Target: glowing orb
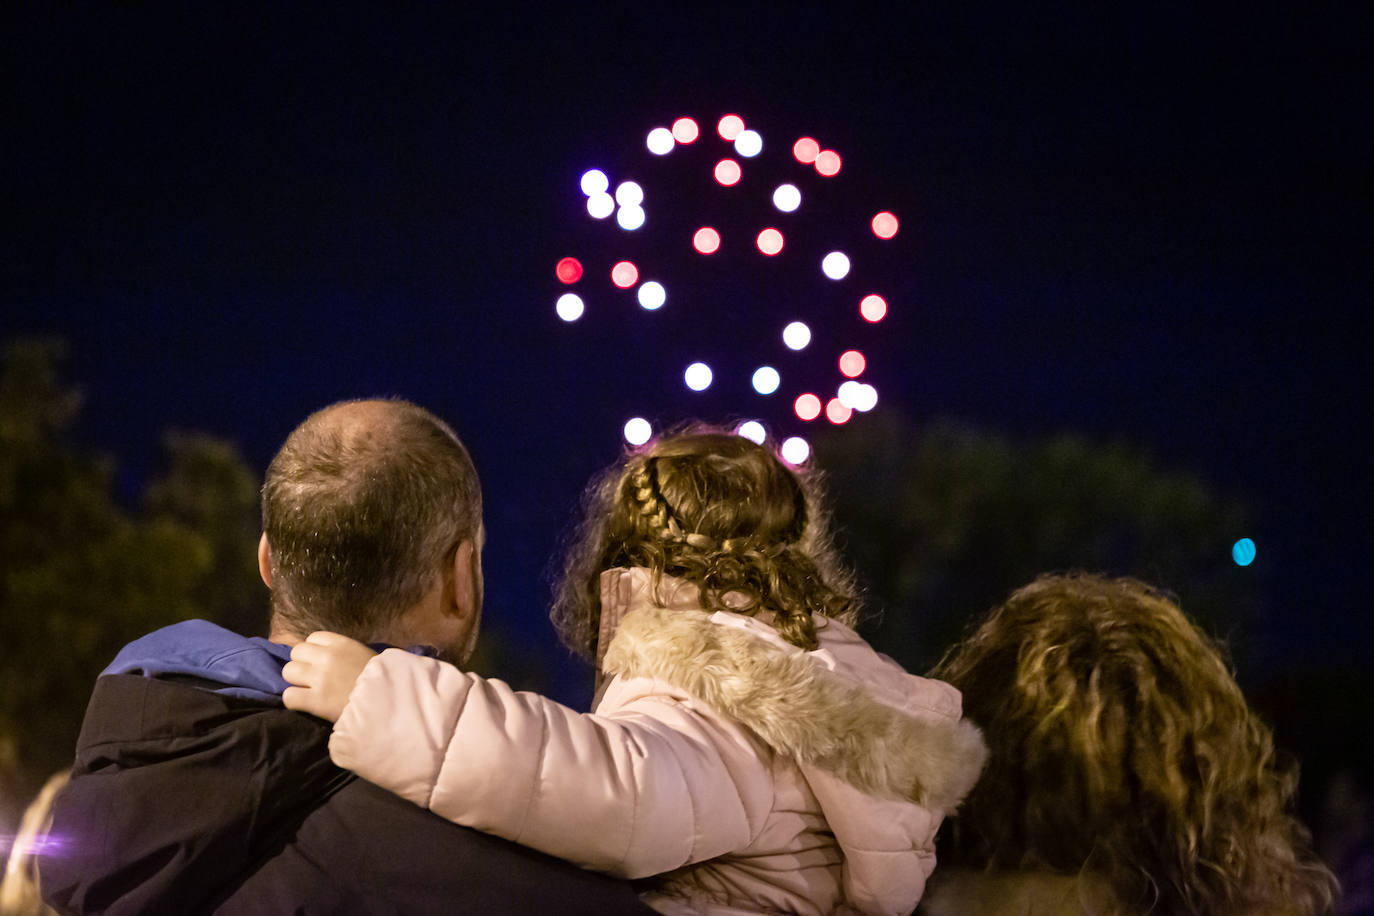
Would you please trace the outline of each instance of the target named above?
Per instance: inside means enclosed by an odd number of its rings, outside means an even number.
[[[574,322],[584,314],[584,303],[580,296],[574,293],[565,293],[556,300],[556,312],[560,318],[566,322]]]
[[[710,227],[702,227],[693,234],[693,247],[701,254],[712,254],[719,249],[721,242],[720,234],[714,229]]]
[[[856,404],[859,403],[862,397],[862,383],[852,380],[843,383],[839,386],[837,396],[840,403],[849,408],[856,409]]]
[[[717,129],[721,138],[729,142],[733,142],[738,135],[744,130],[745,126],[743,120],[735,114],[727,114],[718,121]]]
[[[634,286],[638,279],[638,271],[635,265],[629,261],[620,261],[613,266],[611,273],[611,278],[614,285],[622,289],[628,289]]]
[[[723,186],[732,186],[740,180],[742,172],[739,164],[731,159],[722,159],[716,165],[714,171],[715,180]]]
[[[824,150],[817,154],[814,164],[818,173],[825,177],[832,177],[840,172],[841,166],[841,159],[837,152],[830,150]]]
[[[647,281],[640,286],[637,295],[639,303],[644,310],[655,311],[666,303],[666,289],[657,281]]]
[[[642,187],[634,181],[626,181],[617,186],[614,197],[617,204],[628,207],[633,207],[642,205],[644,198],[644,193]]]
[[[623,429],[624,438],[630,445],[637,446],[645,444],[652,436],[652,426],[645,418],[635,417],[626,422]]]
[[[856,350],[850,350],[842,354],[839,360],[839,367],[842,374],[849,378],[855,378],[863,372],[866,366],[866,360],[862,353]]]
[[[741,423],[736,430],[736,434],[760,445],[764,444],[767,438],[767,433],[765,427],[758,421],[751,420]]]
[[[1255,560],[1257,551],[1254,541],[1249,538],[1243,538],[1234,543],[1232,550],[1232,556],[1235,563],[1243,567],[1249,566]]]
[[[627,231],[633,231],[642,227],[646,219],[646,212],[642,207],[635,205],[626,205],[620,207],[616,214],[617,222],[621,228]]]
[[[697,123],[691,117],[682,117],[673,122],[671,132],[672,136],[678,143],[689,144],[695,141],[699,135],[699,129]]]
[[[593,218],[604,219],[612,214],[616,208],[615,202],[611,195],[603,191],[592,195],[588,198],[587,205],[588,212]]]
[[[897,217],[890,212],[884,211],[876,214],[871,221],[872,230],[877,237],[884,239],[891,239],[897,234],[899,223]]]
[[[852,404],[847,405],[860,412],[869,412],[877,405],[878,395],[876,388],[870,384],[860,383]]]
[[[668,128],[658,127],[650,131],[646,140],[646,146],[652,154],[662,156],[671,152],[675,145],[675,138],[673,134]]]
[[[697,362],[688,366],[684,373],[684,380],[687,387],[694,391],[703,391],[711,385],[713,377],[712,370],[705,363]]]
[[[810,455],[810,446],[802,437],[790,437],[782,443],[780,450],[782,458],[790,464],[796,466],[805,463]]]
[[[860,313],[867,322],[875,323],[883,319],[887,311],[887,304],[883,297],[876,294],[869,294],[862,299],[860,305]]]
[[[805,421],[815,420],[820,414],[822,406],[820,398],[813,393],[806,393],[799,396],[794,403],[794,411],[799,418]]]
[[[558,261],[555,270],[557,278],[564,284],[572,284],[577,282],[583,274],[583,267],[577,259],[572,257],[564,257]]]
[[[746,129],[737,134],[734,143],[736,153],[745,158],[752,158],[756,156],[762,151],[763,143],[761,136],[758,132]]]
[[[591,169],[583,174],[580,179],[580,190],[588,197],[607,192],[609,188],[609,180],[606,174],[598,169]]]
[[[795,321],[788,324],[783,330],[783,341],[788,348],[797,351],[804,349],[811,341],[811,331],[807,325],[799,321]]]
[[[834,251],[827,254],[822,260],[822,271],[827,277],[833,280],[840,280],[846,277],[850,270],[850,259],[843,252]]]
[[[848,421],[851,417],[853,412],[852,409],[846,406],[837,398],[833,398],[827,403],[825,411],[827,417],[833,424],[840,425]]]
[[[794,212],[801,205],[801,191],[793,184],[784,184],[775,189],[772,199],[775,207],[782,212]]]
[[[801,137],[793,144],[793,154],[797,161],[803,164],[811,164],[815,162],[820,150],[819,144],[811,137]]]
[[[780,384],[780,375],[776,369],[770,366],[761,366],[753,373],[752,384],[755,390],[762,395],[770,395],[776,391]]]
[[[770,256],[778,254],[784,248],[784,239],[782,233],[774,228],[766,228],[758,234],[756,242],[758,249],[764,254]]]

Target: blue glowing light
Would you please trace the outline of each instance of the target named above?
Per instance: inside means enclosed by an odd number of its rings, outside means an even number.
[[[1256,544],[1249,538],[1242,538],[1235,543],[1232,548],[1232,557],[1236,564],[1243,567],[1249,566],[1255,560],[1256,554]]]

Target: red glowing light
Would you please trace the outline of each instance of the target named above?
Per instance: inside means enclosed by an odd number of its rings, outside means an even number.
[[[572,257],[565,257],[558,261],[555,270],[557,278],[564,284],[572,284],[577,282],[583,274],[583,267],[577,259]]]
[[[810,421],[815,419],[820,415],[822,406],[820,398],[814,394],[807,393],[798,397],[794,404],[794,409],[798,417],[805,421]]]
[[[720,119],[717,129],[721,138],[729,142],[733,142],[740,132],[744,131],[745,125],[743,121],[739,116],[732,114],[727,114]]]
[[[851,417],[853,412],[852,409],[842,404],[838,398],[833,398],[827,404],[825,410],[827,418],[834,424],[839,425],[848,421]]]
[[[732,186],[740,180],[742,174],[740,165],[734,160],[726,158],[719,161],[714,170],[714,177],[722,186]]]
[[[862,374],[866,366],[866,360],[862,353],[856,350],[850,350],[841,355],[839,362],[839,367],[842,374],[850,378],[854,378]]]
[[[695,141],[699,135],[699,129],[697,123],[691,117],[682,117],[673,122],[671,133],[677,142],[683,144],[689,144]]]
[[[873,218],[871,224],[874,234],[883,239],[890,239],[896,235],[899,227],[898,218],[890,212],[884,211],[876,214]]]
[[[710,227],[702,227],[695,232],[693,238],[693,247],[701,254],[712,254],[719,249],[721,242],[721,236],[716,230]]]
[[[887,311],[887,305],[882,296],[875,294],[869,294],[862,299],[860,305],[860,312],[863,318],[871,323],[875,323],[883,319]]]
[[[841,160],[839,154],[831,150],[825,150],[818,153],[815,160],[815,168],[823,177],[833,177],[841,170]]]
[[[802,137],[795,142],[793,148],[793,154],[797,161],[804,164],[810,164],[814,163],[820,151],[817,141],[809,137]]]
[[[629,261],[620,261],[613,266],[611,276],[613,284],[622,289],[628,289],[634,286],[638,280],[638,271],[635,265]]]
[[[781,232],[774,228],[766,228],[758,234],[756,242],[757,246],[762,253],[769,256],[777,255],[784,246],[784,238]]]

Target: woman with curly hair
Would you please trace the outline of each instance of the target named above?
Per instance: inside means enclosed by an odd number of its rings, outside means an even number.
[[[950,826],[948,851],[942,841],[942,871],[921,911],[930,913],[1253,914],[1317,914],[1330,908],[1336,886],[1332,875],[1311,853],[1308,833],[1290,812],[1297,781],[1296,767],[1276,755],[1270,731],[1248,706],[1219,651],[1168,596],[1139,581],[1080,574],[1045,576],[1012,594],[975,632],[947,654],[933,673],[962,691],[966,715],[983,729],[991,750],[987,770]]]
[[[664,913],[907,913],[917,904],[934,863],[933,840],[939,823],[975,782],[985,751],[977,730],[960,720],[958,693],[945,684],[911,675],[867,645],[851,628],[857,608],[849,577],[834,559],[813,482],[763,446],[727,432],[697,427],[628,453],[589,487],[584,519],[567,555],[552,617],[568,645],[595,661],[598,686],[594,713],[584,714],[431,659],[391,650],[378,654],[328,633],[296,648],[307,665],[283,673],[319,697],[303,707],[337,721],[330,747],[334,761],[447,817],[592,868],[645,881],[645,900]]]

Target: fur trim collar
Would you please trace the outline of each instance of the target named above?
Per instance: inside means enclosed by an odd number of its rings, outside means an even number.
[[[862,686],[834,674],[801,649],[769,640],[742,627],[717,624],[701,610],[670,609],[641,604],[623,617],[602,665],[606,675],[655,678],[697,697],[716,711],[750,728],[774,751],[826,771],[866,793],[909,800],[934,810],[952,810],[975,784],[987,754],[980,731],[968,721],[916,718],[874,699]]]

